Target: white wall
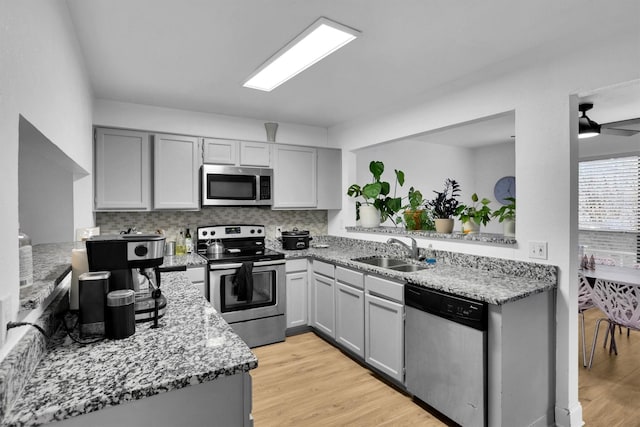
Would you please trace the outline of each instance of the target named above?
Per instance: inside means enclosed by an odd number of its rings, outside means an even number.
[[[13,304],[13,318],[17,312],[19,292],[18,257],[18,198],[19,120],[20,114],[86,172],[92,172],[91,126],[92,104],[91,93],[85,68],[72,27],[65,2],[61,0],[40,1],[34,0],[12,1],[0,0],[0,138],[3,154],[0,159],[0,235],[4,243],[0,245],[0,269],[2,276],[0,283],[0,296],[9,295]],[[85,178],[74,181],[74,225],[92,223],[92,191]]]
[[[207,137],[255,141],[266,141],[266,132],[264,124],[267,120],[260,120],[158,107],[105,100],[95,100],[94,107],[94,124],[101,126],[126,128]],[[286,123],[279,123],[276,135],[276,142],[280,143],[327,147],[327,129],[318,127]]]
[[[640,152],[640,133],[628,137],[603,134],[593,138],[583,139],[579,141],[579,156],[580,160],[615,157],[627,155],[638,155]]]
[[[639,29],[635,28],[582,48],[578,45],[573,53],[535,67],[484,81],[475,81],[467,87],[459,82],[444,96],[425,94],[425,102],[383,117],[368,118],[329,129],[329,145],[343,147],[343,188],[356,181],[357,160],[353,151],[369,145],[394,140],[512,110],[516,111],[516,135],[515,162],[518,202],[517,239],[519,243],[515,250],[473,245],[465,242],[447,244],[460,252],[477,253],[486,247],[488,254],[518,259],[527,259],[527,242],[532,241],[548,241],[548,263],[559,267],[556,318],[556,421],[558,425],[581,426],[581,408],[578,400],[577,287],[576,277],[577,225],[577,97],[571,95],[640,78],[640,56],[628,53],[640,51]],[[342,212],[330,213],[329,233],[345,236],[344,226],[351,224],[354,216],[354,202],[344,195]],[[637,13],[637,7],[631,4],[629,13]],[[422,241],[421,246],[432,242]]]
[[[65,157],[62,153],[52,155],[51,151],[59,150],[25,120],[21,116],[19,128],[19,217],[20,227],[23,232],[28,231],[32,244],[59,242],[66,242],[74,240],[73,207],[73,169],[67,167],[67,162],[60,162],[58,157]]]
[[[485,197],[491,200],[490,208],[494,210],[502,206],[494,199],[493,190],[496,180],[507,175],[515,175],[515,147],[513,143],[498,144],[474,148],[468,148],[430,143],[409,138],[404,140],[390,142],[356,150],[356,183],[362,185],[371,181],[372,177],[369,171],[369,164],[372,160],[383,161],[385,165],[385,171],[382,178],[393,186],[395,181],[394,169],[403,170],[406,180],[403,187],[398,187],[397,195],[404,197],[403,203],[406,203],[406,197],[411,186],[421,191],[426,200],[432,199],[435,195],[433,191],[443,191],[445,178],[455,179],[461,186],[460,202],[466,204],[471,203],[470,198],[473,193],[478,193],[479,197]],[[491,233],[502,233],[504,227],[495,219],[480,231]],[[346,225],[355,225],[355,215],[351,221],[346,217]],[[462,228],[460,222],[456,220],[455,230]],[[383,225],[393,226],[390,220]]]

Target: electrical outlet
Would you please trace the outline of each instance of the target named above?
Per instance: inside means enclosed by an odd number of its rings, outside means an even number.
[[[6,340],[7,330],[7,325],[11,319],[11,299],[10,295],[4,295],[0,300],[0,348],[3,346]]]
[[[540,259],[547,260],[547,242],[529,241],[529,258]]]

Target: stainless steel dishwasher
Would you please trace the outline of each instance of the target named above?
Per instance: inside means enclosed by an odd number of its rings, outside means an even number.
[[[405,307],[406,312],[405,333],[406,385],[408,391],[461,426],[486,426],[487,422],[487,350],[487,304],[482,302],[452,295],[410,284],[405,284]]]

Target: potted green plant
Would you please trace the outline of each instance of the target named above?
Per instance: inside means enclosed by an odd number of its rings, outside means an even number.
[[[363,186],[357,184],[353,184],[348,188],[347,195],[355,198],[362,197],[363,201],[356,201],[356,220],[360,219],[362,226],[368,228],[377,227],[388,219],[396,225],[396,213],[400,211],[402,204],[401,197],[396,197],[396,192],[398,183],[401,187],[404,183],[404,172],[399,170],[394,170],[396,178],[394,188],[393,196],[390,195],[391,189],[390,183],[386,181],[382,181],[382,175],[384,171],[384,163],[380,161],[371,161],[369,165],[369,169],[372,175],[372,182],[368,183]]]
[[[503,232],[504,236],[515,237],[516,199],[513,197],[508,197],[504,198],[510,203],[502,206],[498,209],[493,212],[492,215],[494,218],[498,218],[498,222],[503,223],[504,230]]]
[[[462,223],[463,233],[467,234],[472,233],[477,233],[481,224],[486,226],[486,225],[490,220],[492,212],[489,206],[490,200],[486,198],[479,199],[477,194],[473,193],[471,197],[472,204],[466,205],[463,204],[458,206],[456,210],[456,214]]]
[[[457,199],[460,193],[460,185],[454,180],[450,179],[446,179],[443,191],[439,192],[434,190],[436,197],[425,204],[426,207],[431,210],[432,215],[434,219],[436,231],[440,233],[451,233],[453,229],[453,219],[452,217],[455,213],[459,202]]]
[[[429,230],[434,228],[433,222],[429,210],[424,208],[425,201],[421,192],[413,187],[410,187],[407,198],[408,204],[402,207],[404,208],[403,217],[399,220],[403,220],[406,226],[407,230]]]

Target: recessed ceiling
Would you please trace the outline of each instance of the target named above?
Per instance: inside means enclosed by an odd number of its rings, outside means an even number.
[[[458,79],[477,77],[498,64],[517,58],[520,63],[537,63],[592,42],[603,34],[609,37],[635,29],[640,6],[631,2],[625,7],[609,3],[579,0],[520,2],[497,0],[486,2],[355,0],[327,1],[301,0],[67,0],[68,5],[96,98],[260,119],[328,127],[347,121],[399,108],[425,98],[425,94]],[[359,38],[268,94],[243,87],[242,83],[260,64],[322,15],[362,31]]]

